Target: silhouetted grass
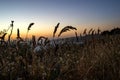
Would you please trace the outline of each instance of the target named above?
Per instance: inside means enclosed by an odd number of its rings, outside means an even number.
[[[19,40],[13,41],[11,40],[9,46],[6,41],[6,43],[0,44],[0,79],[3,80],[54,80],[119,80],[120,78],[120,35],[107,35],[103,36],[99,35],[99,37],[93,37],[97,34],[91,31],[95,31],[93,29],[88,31],[88,34],[86,28],[83,33],[85,34],[83,35],[89,35],[90,38],[85,37],[76,35],[78,34],[75,31],[77,42],[71,39],[73,38],[68,39],[64,39],[54,40],[55,44],[51,42],[54,42],[46,37],[42,36],[39,37],[37,41],[34,35],[32,38],[33,39],[29,41],[21,40],[22,38]],[[74,27],[64,27],[59,34],[59,36],[64,32],[68,31],[69,29],[74,30],[78,30]],[[17,32],[17,37],[21,37],[20,36],[19,28]],[[34,51],[35,47],[40,47],[38,48],[39,50],[38,51]],[[84,43],[78,43],[81,41],[81,37],[83,42]],[[53,32],[55,36],[56,30]]]

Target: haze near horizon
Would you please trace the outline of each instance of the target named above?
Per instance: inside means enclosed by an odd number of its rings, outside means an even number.
[[[98,29],[98,27],[102,30],[110,29],[116,27],[120,27],[120,8],[119,3],[120,5],[120,0],[1,0],[0,3],[0,31],[4,29],[7,29],[11,23],[11,19],[12,20],[16,21],[14,23],[13,35],[15,38],[18,27],[20,30],[21,36],[27,35],[26,34],[28,25],[32,22],[36,23],[32,26],[30,31],[29,34],[30,38],[32,35],[41,36],[46,36],[51,38],[54,28],[57,24],[59,22],[60,22],[60,26],[58,29],[58,33],[63,27],[71,25],[75,27],[79,30],[77,30],[78,34],[82,33],[82,32],[85,28],[89,29],[91,28]],[[60,37],[67,37],[72,36],[75,34],[71,31],[69,32],[64,34]]]

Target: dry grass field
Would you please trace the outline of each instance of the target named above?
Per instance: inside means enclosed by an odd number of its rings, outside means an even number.
[[[44,43],[37,43],[37,42],[34,36],[30,41],[26,41],[21,39],[20,36],[19,29],[17,35],[18,37],[20,37],[15,40],[14,41],[9,39],[9,41],[7,41],[1,40],[0,47],[0,79],[3,80],[120,80],[120,35],[109,35],[101,36],[101,35],[97,38],[93,38],[94,34],[89,34],[91,38],[89,39],[84,39],[82,44],[78,43],[83,39],[81,39],[82,37],[81,36],[77,36],[77,32],[75,38],[77,41],[75,42],[71,40],[60,40],[59,42],[53,38],[53,40],[49,40],[49,39],[45,37],[41,37],[37,40],[39,41],[43,39],[45,39]],[[70,27],[65,28],[61,31],[65,32],[70,29],[75,30],[77,29],[73,27],[68,26]],[[58,23],[54,32],[53,31],[54,35],[55,38],[55,34],[59,25]],[[37,46],[39,46],[38,50],[34,51]],[[61,36],[62,32],[58,35]],[[30,25],[29,28],[31,27]],[[53,42],[52,44],[50,43]]]

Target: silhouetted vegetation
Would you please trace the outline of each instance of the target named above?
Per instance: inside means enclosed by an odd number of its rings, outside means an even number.
[[[17,29],[17,36],[15,40],[11,40],[10,37],[12,35],[13,27],[13,21],[11,24],[12,28],[11,31],[10,36],[8,36],[9,40],[5,42],[5,37],[8,33],[6,32],[10,29],[3,31],[1,31],[1,35],[0,40],[4,42],[0,44],[0,79],[3,80],[120,80],[120,45],[119,47],[120,41],[120,30],[119,28],[115,28],[109,31],[105,31],[101,32],[99,28],[96,32],[94,29],[87,30],[86,28],[84,31],[80,36],[78,36],[77,27],[67,26],[62,29],[61,30],[58,35],[58,39],[54,39],[56,33],[60,23],[57,24],[53,32],[53,40],[51,40],[44,36],[40,36],[37,40],[33,34],[32,39],[26,40],[27,39],[27,35],[31,27],[34,23],[32,23],[28,26],[27,30],[26,39],[23,39],[20,35],[20,31],[21,30]],[[60,38],[61,34],[70,30],[74,30],[75,36],[74,38]],[[109,35],[107,36],[101,36],[103,35]]]
[[[110,31],[107,30],[102,32],[101,34],[104,35],[113,35],[120,34],[120,28],[115,28]]]

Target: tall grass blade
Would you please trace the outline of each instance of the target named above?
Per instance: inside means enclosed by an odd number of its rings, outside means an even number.
[[[17,38],[20,38],[20,32],[18,27],[17,32]]]
[[[60,23],[58,23],[55,27],[53,34],[53,37],[55,37],[55,33],[56,33]]]
[[[93,30],[93,28],[91,28],[88,32],[89,36]]]
[[[3,36],[0,37],[0,39],[4,41],[5,37],[7,33],[4,33]]]
[[[84,35],[88,34],[87,33],[87,29],[84,29],[83,34]]]
[[[98,27],[97,34],[100,34],[101,31]]]
[[[79,41],[78,36],[76,31],[75,34],[77,43]]]

